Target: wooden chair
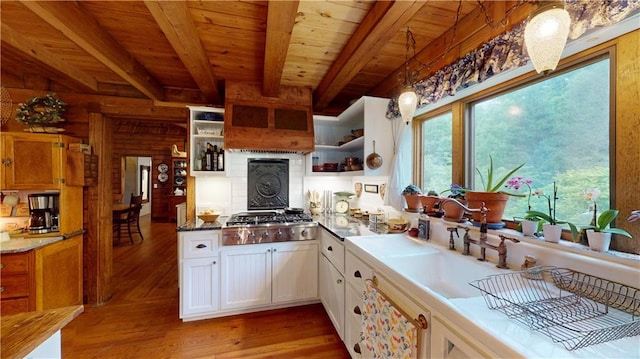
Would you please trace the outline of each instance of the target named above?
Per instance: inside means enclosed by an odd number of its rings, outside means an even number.
[[[126,210],[115,213],[114,212],[113,221],[114,232],[117,232],[118,241],[120,241],[122,231],[126,229],[129,237],[132,244],[134,244],[132,229],[132,226],[135,225],[136,230],[142,241],[145,240],[141,232],[139,220],[142,206],[142,195],[138,196],[131,194],[129,206]]]

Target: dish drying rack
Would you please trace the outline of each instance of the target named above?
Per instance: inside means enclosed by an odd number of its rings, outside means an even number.
[[[573,350],[626,337],[640,335],[640,290],[629,286],[565,268],[547,267],[536,267],[527,271],[495,275],[469,283],[480,290],[489,308],[501,311],[509,317],[527,325],[531,330],[535,330],[548,336],[556,343],[562,343],[567,350]]]

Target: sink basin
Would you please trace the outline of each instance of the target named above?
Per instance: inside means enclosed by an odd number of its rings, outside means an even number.
[[[348,238],[349,240],[366,252],[377,258],[383,264],[418,286],[425,287],[445,298],[464,298],[481,296],[477,289],[468,284],[472,281],[485,278],[490,275],[508,273],[504,270],[496,268],[495,263],[478,261],[474,256],[464,256],[457,252],[449,250],[440,246],[414,239],[405,235],[382,235],[384,236]]]

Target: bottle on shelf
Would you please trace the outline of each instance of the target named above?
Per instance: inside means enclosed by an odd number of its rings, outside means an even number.
[[[224,171],[224,151],[222,147],[220,147],[218,155],[218,170],[220,171]]]
[[[211,159],[211,170],[214,171],[218,171],[218,156],[219,156],[217,144],[213,146],[213,151]]]
[[[211,143],[207,143],[207,148],[205,154],[205,166],[204,170],[209,171],[213,170],[212,166],[213,156],[213,147]]]

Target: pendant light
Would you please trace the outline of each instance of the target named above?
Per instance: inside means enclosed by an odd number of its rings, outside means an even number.
[[[537,72],[541,74],[546,75],[555,69],[559,61],[568,37],[570,25],[570,18],[569,13],[565,10],[562,2],[558,1],[541,1],[538,7],[530,16],[530,18],[525,28],[524,37],[525,45],[530,58]]]
[[[409,28],[407,28],[406,39],[405,68],[405,80],[404,78],[405,87],[398,99],[398,106],[403,120],[407,125],[411,122],[417,106],[417,96],[411,84],[411,80],[414,76],[409,70],[409,55],[410,45],[413,50],[415,57],[415,40]]]

